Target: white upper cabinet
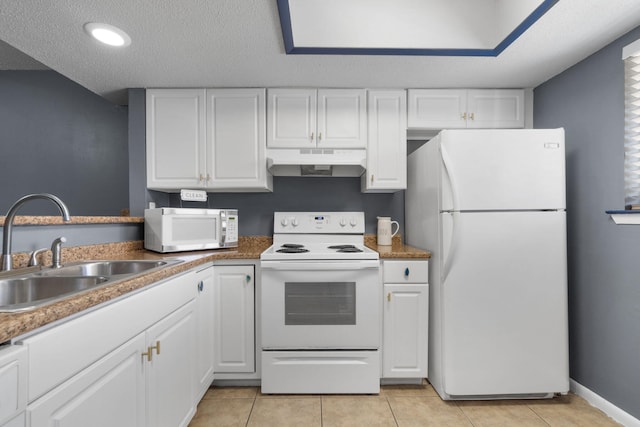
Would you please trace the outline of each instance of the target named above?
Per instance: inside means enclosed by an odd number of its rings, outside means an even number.
[[[524,90],[518,89],[410,89],[408,93],[408,128],[434,129],[477,128],[523,128],[525,123],[524,108]]]
[[[506,90],[474,89],[467,91],[467,128],[524,128],[525,121],[524,112],[524,90]]]
[[[368,90],[368,128],[367,163],[366,173],[361,177],[361,188],[363,192],[391,192],[406,189],[406,153],[407,149],[406,136],[407,121],[406,114],[406,90]]]
[[[213,190],[245,190],[260,189],[272,191],[272,177],[266,170],[266,134],[265,89],[212,89],[207,91],[207,164],[211,179],[207,182],[206,187]]]
[[[265,89],[148,89],[147,94],[147,188],[164,191],[178,191],[183,188],[193,188],[214,191],[272,191],[272,178],[266,167],[266,154]]]
[[[267,147],[272,148],[328,148],[335,149],[358,148],[366,148],[367,138],[366,91],[361,89],[269,89],[268,94],[267,112],[268,126]]]
[[[205,96],[205,89],[155,89],[146,91],[147,187],[151,189],[203,188],[206,179]]]

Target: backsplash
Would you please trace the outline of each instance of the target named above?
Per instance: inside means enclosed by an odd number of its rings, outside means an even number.
[[[178,194],[170,194],[153,191],[149,192],[157,207],[192,207],[237,208],[239,212],[239,235],[271,235],[273,231],[273,211],[364,211],[366,221],[365,232],[373,234],[377,232],[377,216],[389,216],[400,223],[399,234],[404,234],[404,191],[393,193],[360,193],[360,178],[324,177],[274,177],[274,193],[208,193],[209,199],[207,203],[181,202]]]

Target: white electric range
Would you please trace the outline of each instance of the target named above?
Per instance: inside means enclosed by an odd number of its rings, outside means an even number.
[[[274,217],[274,244],[261,254],[262,286],[262,393],[378,393],[380,374],[380,323],[381,285],[378,253],[364,246],[365,217],[363,212],[275,212]]]

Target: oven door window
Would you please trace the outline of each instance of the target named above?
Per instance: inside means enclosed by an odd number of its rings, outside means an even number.
[[[356,282],[285,282],[285,325],[356,325]]]

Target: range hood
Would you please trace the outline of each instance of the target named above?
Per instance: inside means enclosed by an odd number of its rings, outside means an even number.
[[[366,166],[366,149],[267,149],[267,166],[272,176],[322,176],[345,177],[359,177],[364,173]]]

